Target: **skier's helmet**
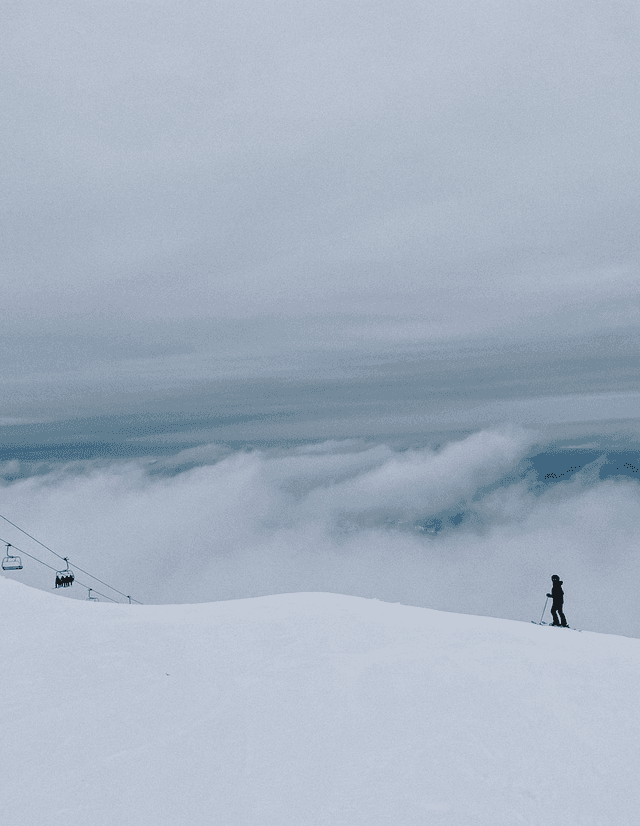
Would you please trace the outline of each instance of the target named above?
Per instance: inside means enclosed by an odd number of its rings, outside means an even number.
[[[559,576],[557,575],[552,575],[551,579],[553,580],[551,581],[559,581]]]

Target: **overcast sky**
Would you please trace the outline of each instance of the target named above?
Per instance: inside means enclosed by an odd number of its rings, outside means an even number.
[[[333,313],[411,318],[406,335],[444,336],[525,323],[549,312],[567,327],[638,322],[640,63],[638,59],[639,12],[633,0],[506,0],[322,2],[178,2],[155,0],[63,3],[4,3],[0,31],[3,122],[2,245],[3,315],[8,326],[24,333],[78,327],[97,334],[144,319],[207,319]]]

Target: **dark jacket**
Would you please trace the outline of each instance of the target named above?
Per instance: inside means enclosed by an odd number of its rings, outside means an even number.
[[[557,580],[553,582],[551,593],[547,595],[553,598],[553,605],[562,606],[563,604],[563,598],[564,596],[562,588],[562,581]]]

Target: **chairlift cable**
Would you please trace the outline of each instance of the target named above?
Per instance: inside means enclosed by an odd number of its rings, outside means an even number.
[[[38,562],[46,568],[58,574],[58,570],[51,565],[46,562],[44,562],[40,559],[27,551],[23,551],[22,548],[18,548],[18,546],[13,544],[12,542],[8,542],[0,537],[0,541],[6,545],[11,545],[11,547],[16,549],[19,553],[29,557],[29,559],[33,559],[36,562]],[[107,594],[103,594],[101,591],[96,591],[96,588],[90,589],[94,591],[102,597],[116,603],[118,605],[122,604],[115,599]],[[73,565],[78,571],[82,571],[83,574],[86,574],[92,578],[90,579],[97,579],[96,577],[95,577],[87,571],[82,570],[82,568],[78,568],[78,565]],[[137,602],[139,606],[143,604],[136,599],[134,599],[126,594],[121,595],[130,601]],[[74,582],[76,582],[84,588],[89,588],[89,586],[82,582],[76,577],[74,577]],[[65,557],[61,556],[60,559],[66,561]],[[102,582],[102,580],[98,579],[98,582]],[[107,588],[111,588],[111,586],[107,585]],[[21,532],[26,533],[26,530]],[[55,554],[55,551],[50,552]],[[22,530],[19,527],[18,530]],[[114,587],[112,590],[116,590]],[[117,593],[121,593],[119,590]],[[106,585],[104,582],[103,585]],[[29,536],[29,534],[26,535]],[[58,556],[58,554],[55,555]]]
[[[60,555],[34,537],[7,518],[0,513],[0,518],[7,522],[47,550],[49,551],[60,559],[65,561],[65,558]]]
[[[21,554],[29,557],[40,564],[46,567],[55,572],[56,568],[44,562],[38,558],[19,548],[11,543],[7,543],[4,539],[0,538],[0,543],[6,544],[10,544],[14,548]]]
[[[74,568],[86,574],[96,581],[97,581],[119,594],[128,599],[128,595],[122,592],[105,582],[86,571],[74,563]]]
[[[7,522],[31,539],[63,561],[68,562],[68,558],[62,556],[21,528],[6,517],[0,514],[0,518]],[[74,562],[74,567],[89,576],[103,585],[124,597],[138,604],[144,604],[139,601],[122,592],[78,566]],[[24,553],[34,559],[36,558],[25,552]],[[56,569],[50,566],[46,566],[55,571]],[[114,602],[118,601],[106,596]],[[40,563],[44,565],[47,563]]]
[[[19,553],[24,555],[55,572],[57,572],[56,568],[44,562],[38,558],[12,544],[11,544]],[[108,595],[103,594],[95,589],[91,589],[105,598],[117,604],[121,604],[119,602]],[[89,589],[89,586],[74,578],[74,582],[83,587]],[[7,544],[4,540],[0,538],[0,542]]]
[[[55,572],[56,568],[44,562],[38,558],[23,550],[14,545],[11,546],[14,547],[22,554],[28,557]],[[117,604],[121,604],[119,602],[108,595],[102,593],[94,589],[89,589],[89,586],[76,579],[75,577],[74,582],[83,587],[93,591],[103,597]],[[5,542],[1,538],[0,542]]]

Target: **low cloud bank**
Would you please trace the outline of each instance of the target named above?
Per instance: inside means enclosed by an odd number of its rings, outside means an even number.
[[[63,555],[144,602],[208,601],[299,590],[326,590],[457,611],[521,619],[539,619],[551,573],[558,573],[565,582],[567,616],[572,625],[640,636],[640,611],[635,600],[640,574],[639,536],[640,489],[634,480],[598,479],[598,462],[585,466],[552,487],[541,487],[527,458],[538,434],[519,429],[486,430],[440,447],[398,451],[388,446],[351,440],[279,450],[234,452],[215,445],[194,448],[167,459],[111,463],[80,462],[63,465],[36,476],[5,483],[0,490],[0,512]],[[56,566],[56,558],[3,522],[0,537]],[[37,587],[52,588],[52,573],[26,558],[24,571],[11,575]]]

